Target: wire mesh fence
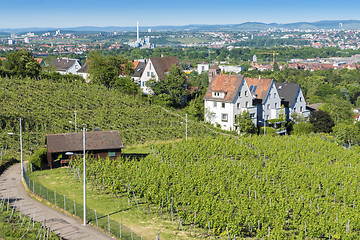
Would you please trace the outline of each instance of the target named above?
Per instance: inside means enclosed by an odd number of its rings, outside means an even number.
[[[62,209],[79,217],[79,218],[83,218],[84,213],[83,204],[78,203],[73,200],[69,199],[64,195],[59,194],[52,190],[45,187],[39,183],[30,179],[24,170],[24,179],[30,191],[51,203]],[[87,222],[102,229],[116,237],[123,239],[140,240],[143,238],[137,235],[130,229],[126,227],[120,222],[118,222],[110,218],[108,214],[99,213],[95,210],[87,207],[86,210],[86,216]]]

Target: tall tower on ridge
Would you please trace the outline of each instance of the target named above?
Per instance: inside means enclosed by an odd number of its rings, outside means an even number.
[[[139,24],[137,20],[137,41],[139,44]]]

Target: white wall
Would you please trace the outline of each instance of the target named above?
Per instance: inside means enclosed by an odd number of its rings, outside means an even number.
[[[198,73],[200,74],[204,71],[208,71],[209,69],[209,64],[198,64],[197,69]]]
[[[279,94],[273,81],[272,81],[271,85],[270,90],[263,104],[263,114],[261,118],[260,119],[266,118],[264,119],[266,120],[275,119],[279,117],[279,113],[281,109],[281,100]]]
[[[301,88],[299,88],[299,90],[295,99],[292,106],[291,105],[289,111],[290,115],[290,119],[292,119],[291,117],[291,113],[295,112],[300,113],[302,113],[305,118],[306,118],[310,115],[310,111],[306,110],[306,102],[303,94]]]
[[[153,92],[150,87],[146,87],[146,82],[147,82],[152,78],[153,78],[157,81],[159,80],[158,76],[155,70],[151,61],[152,60],[149,60],[146,65],[142,75],[140,78],[140,86],[142,90],[145,94],[153,94]]]

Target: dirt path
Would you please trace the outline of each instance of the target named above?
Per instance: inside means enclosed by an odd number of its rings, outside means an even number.
[[[4,198],[9,199],[12,204],[16,206],[16,209],[20,211],[20,205],[22,210],[22,213],[34,218],[37,221],[42,222],[46,217],[46,225],[62,236],[65,239],[74,240],[87,239],[85,240],[114,239],[106,234],[99,231],[89,226],[83,226],[81,222],[71,217],[57,211],[47,206],[42,204],[29,196],[24,187],[21,181],[21,176],[20,163],[8,168],[0,177],[0,199]]]

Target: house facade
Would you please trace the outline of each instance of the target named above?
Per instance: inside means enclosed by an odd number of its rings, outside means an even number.
[[[306,103],[301,90],[297,92],[296,96],[292,102],[282,97],[275,82],[271,79],[253,78],[246,78],[241,75],[218,74],[210,83],[204,98],[205,116],[205,121],[209,122],[214,125],[220,125],[223,130],[237,130],[237,125],[234,118],[243,111],[248,111],[255,125],[263,126],[267,120],[278,119],[282,113],[289,115],[293,111],[301,110],[305,117],[307,117],[305,110]]]
[[[291,114],[294,113],[298,113],[303,115],[303,117],[308,118],[311,112],[311,111],[307,109],[306,102],[303,93],[299,84],[295,83],[280,83],[276,82],[275,84],[278,91],[280,95],[282,101],[282,105],[284,105],[286,110],[286,114],[287,120],[292,120]]]
[[[81,68],[81,66],[79,60],[75,59],[63,58],[57,58],[55,59],[54,59],[51,65],[55,68],[55,70],[61,74],[69,74],[69,73],[73,74],[77,74],[78,70],[82,69]]]
[[[153,94],[153,92],[150,88],[146,86],[146,84],[150,79],[154,79],[157,81],[166,79],[165,78],[165,74],[168,72],[172,65],[175,65],[181,68],[182,68],[180,63],[177,57],[151,57],[146,63],[144,69],[142,73],[139,81],[142,91],[146,94]]]

